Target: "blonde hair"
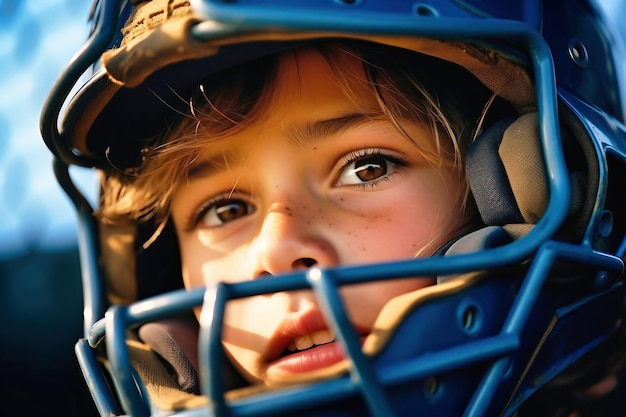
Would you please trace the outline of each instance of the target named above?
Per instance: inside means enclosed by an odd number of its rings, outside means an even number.
[[[377,100],[378,108],[367,110],[387,119],[418,148],[430,163],[442,169],[449,169],[466,184],[463,163],[465,151],[476,135],[492,94],[471,75],[461,68],[449,63],[413,52],[361,42],[330,41],[313,45],[327,61],[335,76],[338,84],[348,96],[356,98],[353,92],[358,87],[367,87]],[[235,134],[264,116],[272,95],[277,69],[281,56],[298,52],[292,50],[260,59],[250,67],[241,66],[211,77],[210,82],[200,83],[197,93],[188,99],[189,113],[181,116],[179,124],[156,140],[161,143],[145,151],[142,164],[133,176],[112,169],[105,177],[99,215],[104,221],[113,222],[153,220],[162,224],[168,219],[172,194],[187,174],[202,148],[212,141]],[[412,138],[402,125],[405,120],[420,121],[431,128],[433,142],[425,146]],[[459,197],[459,211],[465,214],[469,198],[469,185]],[[341,65],[350,59],[358,59],[362,64],[363,71],[355,74],[350,65]]]

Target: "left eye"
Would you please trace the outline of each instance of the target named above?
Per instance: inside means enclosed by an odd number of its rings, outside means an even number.
[[[353,185],[371,182],[385,177],[395,169],[396,163],[390,157],[383,155],[376,154],[359,157],[348,163],[343,169],[338,181],[340,185]]]

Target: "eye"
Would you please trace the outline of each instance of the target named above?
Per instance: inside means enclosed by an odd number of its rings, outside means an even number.
[[[218,227],[241,218],[254,212],[254,206],[241,199],[224,198],[209,203],[201,209],[198,215],[198,222],[200,226],[209,227]]]
[[[385,178],[396,170],[400,166],[406,165],[406,163],[397,157],[385,154],[379,150],[373,149],[363,149],[365,150],[356,151],[346,156],[346,162],[343,167],[338,181],[338,185],[354,185],[370,183],[372,184],[380,180]]]

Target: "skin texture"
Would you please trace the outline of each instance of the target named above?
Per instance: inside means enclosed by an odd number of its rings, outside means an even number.
[[[179,240],[185,285],[191,287],[213,284],[218,281],[236,282],[248,279],[262,279],[315,265],[324,267],[389,261],[414,257],[420,251],[427,255],[454,235],[463,223],[459,210],[460,180],[446,170],[429,164],[415,145],[380,115],[363,116],[363,110],[378,107],[370,90],[352,91],[358,100],[351,99],[337,86],[330,68],[316,51],[305,49],[282,57],[271,104],[262,120],[227,137],[207,142],[184,183],[177,188],[172,198],[172,214]],[[300,291],[252,297],[232,302],[227,306],[223,343],[234,364],[249,381],[282,382],[339,362],[344,358],[311,292]],[[360,284],[341,290],[348,314],[357,332],[363,337],[368,334],[382,306],[392,297],[433,284],[433,278],[425,278]],[[422,146],[431,146],[431,133],[423,124],[407,122],[403,127]],[[319,346],[285,355],[291,349],[305,347],[316,341]],[[358,59],[344,63],[354,66],[354,73],[362,72]]]

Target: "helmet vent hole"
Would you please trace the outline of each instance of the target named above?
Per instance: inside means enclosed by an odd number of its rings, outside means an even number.
[[[606,210],[601,213],[600,218],[598,222],[598,232],[600,236],[605,238],[610,236],[613,229],[613,217],[611,211]]]
[[[439,378],[435,377],[429,377],[424,383],[423,387],[425,395],[432,400],[440,397],[443,391],[443,385]]]
[[[429,5],[419,3],[421,4],[416,4],[414,7],[415,12],[418,16],[427,17],[431,17],[438,16],[438,13],[436,9]]]
[[[362,0],[335,0],[335,2],[345,5],[356,5],[362,2]]]
[[[463,305],[459,310],[458,319],[459,317],[460,325],[461,329],[467,334],[473,334],[479,331],[482,325],[482,316],[480,308],[476,305],[472,303]]]
[[[582,42],[577,39],[571,39],[568,46],[568,51],[569,55],[572,60],[578,67],[582,68],[586,68],[589,62],[589,58],[587,50],[585,46]]]

